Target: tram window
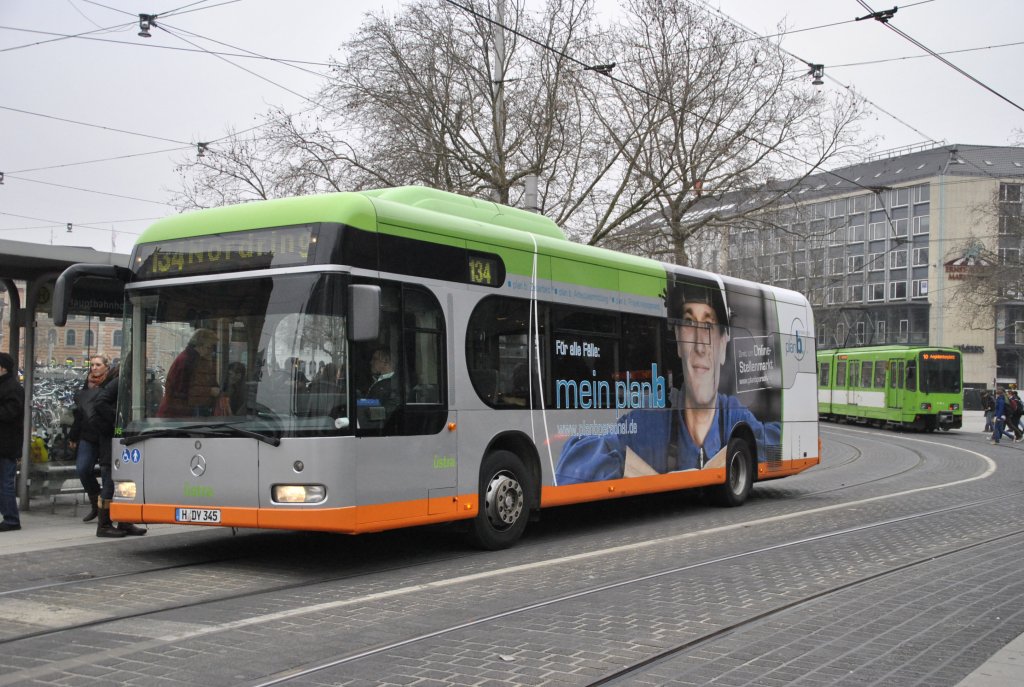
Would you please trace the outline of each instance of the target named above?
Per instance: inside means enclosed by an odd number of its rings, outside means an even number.
[[[826,362],[820,363],[819,377],[819,381],[818,385],[821,387],[827,387],[829,383],[830,364]]]
[[[917,391],[916,368],[916,364],[913,360],[907,363],[906,370],[906,383],[905,387],[907,391]]]
[[[849,368],[848,387],[851,388],[857,387],[860,376],[860,361],[850,361]]]
[[[896,381],[897,388],[903,388],[905,363],[903,361],[899,361],[897,370],[897,373],[893,376]]]
[[[836,368],[836,387],[847,387],[847,361],[838,361]]]
[[[876,361],[875,365],[874,382],[874,387],[885,389],[885,381],[888,362],[886,361]]]
[[[872,361],[863,361],[861,369],[861,382],[860,386],[864,388],[870,388],[872,380]]]

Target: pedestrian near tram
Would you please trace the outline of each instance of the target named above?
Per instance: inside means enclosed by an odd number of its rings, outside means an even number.
[[[997,388],[993,414],[994,430],[990,439],[990,443],[995,444],[999,444],[1003,435],[1009,436],[1012,441],[1016,438],[1013,433],[1006,430],[1007,418],[1009,407],[1004,390],[1001,388]]]
[[[16,375],[16,367],[12,356],[6,352],[0,352],[0,514],[2,518],[0,525],[0,532],[20,530],[21,526],[16,497],[16,479],[19,461],[22,455],[24,408],[24,390]]]

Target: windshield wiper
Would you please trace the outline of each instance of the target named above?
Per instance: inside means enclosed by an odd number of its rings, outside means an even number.
[[[276,447],[280,445],[281,441],[279,437],[269,435],[242,428],[231,423],[220,422],[216,423],[193,424],[145,431],[135,436],[121,438],[121,443],[126,446],[143,441],[150,438],[164,437],[178,435],[191,436],[195,435],[204,436],[241,436],[253,438]]]

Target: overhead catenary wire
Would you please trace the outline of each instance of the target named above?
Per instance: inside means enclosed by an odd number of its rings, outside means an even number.
[[[988,85],[970,74],[961,68],[896,27],[892,25],[890,21],[881,21],[883,25],[895,33],[918,47],[978,85],[1024,113],[1024,107],[1011,100]],[[859,4],[873,14],[876,12],[863,0],[857,0]]]
[[[165,50],[179,52],[216,54],[231,57],[275,62],[287,65],[301,65],[325,67],[329,68],[333,65],[329,62],[265,56],[254,53],[248,54],[241,52],[233,53],[212,51],[204,49],[128,40],[122,40],[84,35],[75,35],[9,26],[0,24],[0,30],[12,31],[66,38],[76,38],[83,40],[129,46],[142,49]]]

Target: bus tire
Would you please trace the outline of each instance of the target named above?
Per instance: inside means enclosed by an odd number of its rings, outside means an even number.
[[[733,438],[728,441],[726,460],[726,481],[712,491],[712,502],[721,507],[736,507],[742,505],[747,498],[752,487],[753,479],[753,465],[750,449],[746,441],[738,438]]]
[[[520,538],[526,526],[530,513],[530,496],[532,488],[529,472],[518,455],[506,450],[497,450],[486,455],[481,466],[479,486],[479,506],[477,516],[472,520],[469,530],[470,539],[474,546],[487,550],[497,550],[510,547]]]

